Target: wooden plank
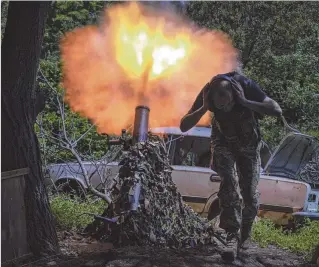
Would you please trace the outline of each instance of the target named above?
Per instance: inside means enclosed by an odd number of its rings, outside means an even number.
[[[29,168],[21,168],[23,169],[18,169],[10,171],[2,172],[1,175],[1,180],[3,180],[13,178],[22,178],[29,173]]]
[[[25,203],[25,179],[21,179],[24,175],[28,173],[28,168],[5,172],[5,179],[2,175],[1,198],[1,207],[2,211],[1,222],[1,236],[2,242],[1,251],[2,257],[1,261],[4,262],[18,258],[29,253],[29,246],[27,240],[26,218]],[[10,178],[18,178],[16,179],[8,179]]]

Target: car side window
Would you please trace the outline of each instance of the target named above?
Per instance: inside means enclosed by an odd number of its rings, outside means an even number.
[[[176,140],[175,151],[173,161],[173,165],[191,166],[202,167],[210,167],[210,160],[211,156],[210,149],[210,142],[209,138],[204,138],[191,136],[187,136],[182,139]]]

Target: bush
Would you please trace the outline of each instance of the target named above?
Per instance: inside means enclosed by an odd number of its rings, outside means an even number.
[[[93,222],[93,216],[84,214],[82,213],[92,213],[98,215],[102,214],[107,205],[103,200],[97,199],[89,195],[86,200],[81,200],[80,198],[74,197],[71,200],[70,196],[61,194],[59,195],[51,196],[50,198],[51,208],[52,212],[56,219],[59,226],[64,229],[78,228],[82,228]]]
[[[271,244],[276,245],[279,247],[288,249],[294,252],[300,252],[308,254],[312,252],[314,248],[318,245],[319,241],[319,221],[314,221],[306,220],[304,225],[294,232],[290,231],[285,231],[281,228],[277,228],[270,220],[264,219],[254,225],[252,235],[253,240],[257,242],[261,247],[264,247]]]

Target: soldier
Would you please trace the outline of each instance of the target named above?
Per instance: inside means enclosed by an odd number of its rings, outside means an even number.
[[[226,246],[222,254],[223,260],[232,261],[237,257],[238,248],[247,249],[249,244],[252,225],[258,211],[258,201],[259,195],[257,189],[260,173],[260,150],[261,138],[258,120],[262,115],[281,116],[282,111],[277,102],[267,96],[258,84],[236,72],[232,72],[215,76],[210,82],[206,84],[197,97],[191,109],[181,120],[180,128],[183,133],[194,127],[203,115],[208,111],[213,112],[212,124],[211,147],[212,157],[211,168],[218,173],[221,179],[220,189],[218,194],[221,211],[220,216],[220,227],[226,231]],[[242,197],[240,197],[239,188]]]

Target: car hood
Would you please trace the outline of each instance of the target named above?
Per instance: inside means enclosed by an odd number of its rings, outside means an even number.
[[[314,137],[298,133],[291,133],[286,136],[282,140],[279,145],[270,158],[263,171],[264,174],[273,176],[277,176],[292,179],[296,179],[296,177],[302,168],[308,163],[311,158],[313,154],[319,147],[319,143]]]

